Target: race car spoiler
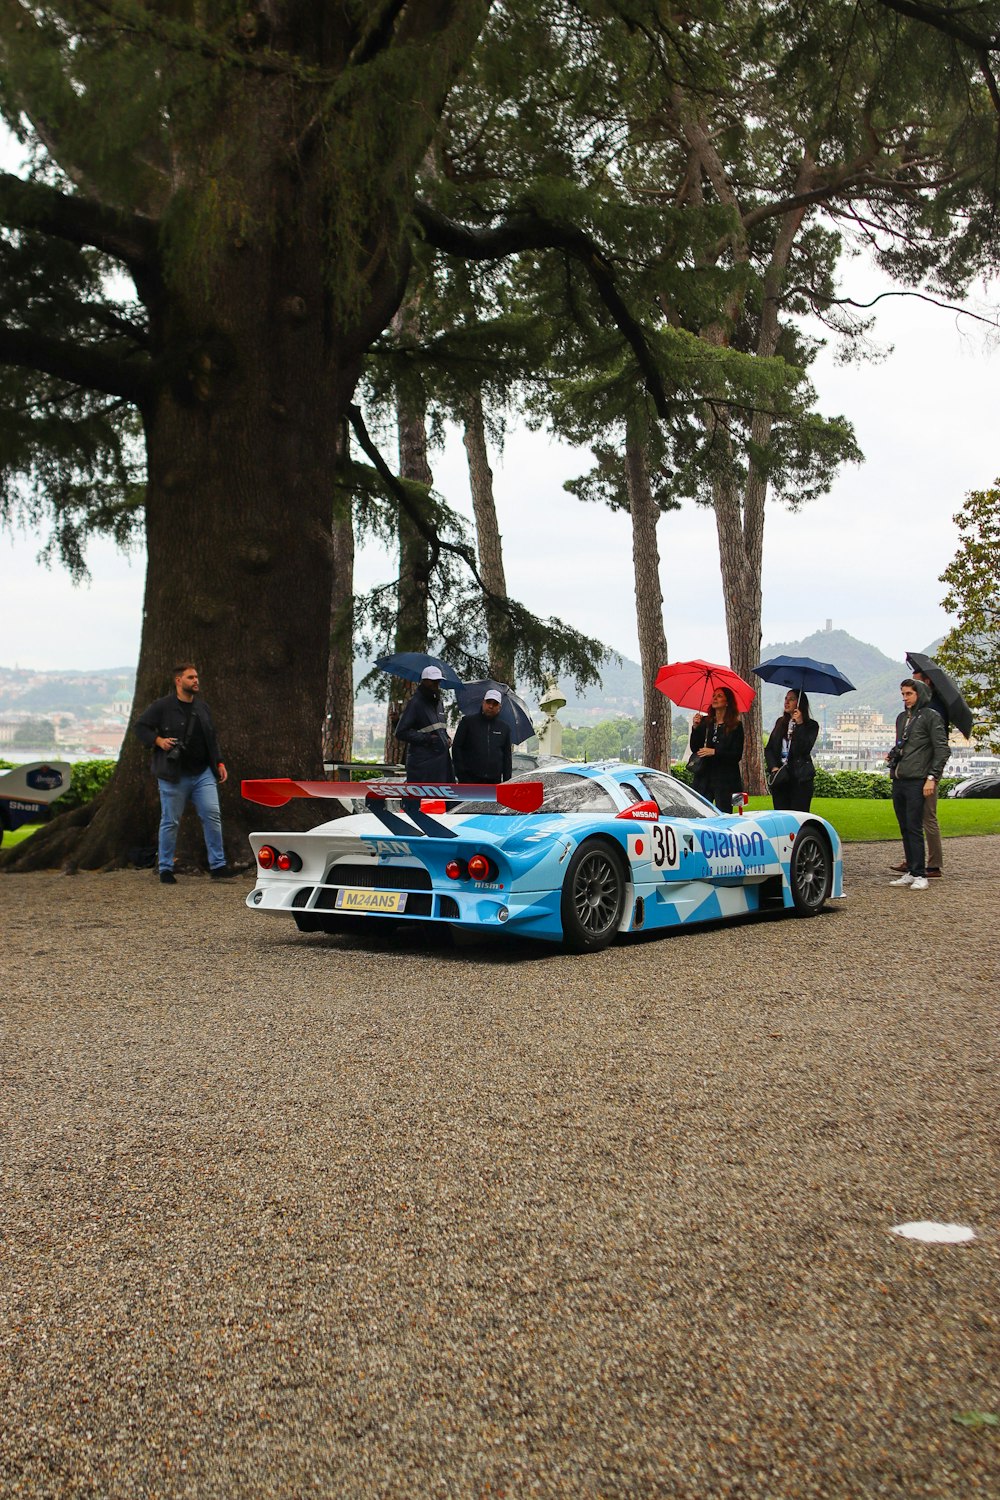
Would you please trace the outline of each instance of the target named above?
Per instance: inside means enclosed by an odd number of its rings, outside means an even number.
[[[338,782],[334,781],[299,781],[287,778],[242,781],[242,794],[246,799],[265,806],[282,806],[294,798],[362,798],[374,802],[396,799],[413,802],[425,800],[496,802],[516,812],[529,813],[539,810],[543,799],[542,782],[521,782],[502,784],[399,782],[391,781]]]

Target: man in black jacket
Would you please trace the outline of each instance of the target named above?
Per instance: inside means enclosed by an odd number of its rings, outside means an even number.
[[[502,699],[500,690],[488,689],[485,694],[480,712],[463,717],[456,731],[453,748],[453,756],[456,779],[460,782],[496,784],[510,779],[512,770],[512,744],[510,727],[499,717]]]
[[[926,874],[928,878],[940,878],[943,873],[943,847],[937,815],[938,793],[936,783],[934,792],[925,798],[923,804],[923,824],[927,853]],[[930,677],[922,671],[913,667],[912,675],[915,682],[924,684],[930,692],[930,707],[941,716],[944,723],[946,736],[950,734],[951,726],[948,710],[943,698],[939,695]],[[904,851],[904,861],[893,868],[901,874],[907,870]]]
[[[923,802],[934,794],[948,758],[948,742],[943,720],[930,706],[930,691],[926,685],[908,677],[900,684],[904,707],[896,722],[896,743],[889,755],[893,802],[902,837],[908,869],[890,884],[920,891],[929,888],[926,873],[923,822]]]
[[[406,745],[405,771],[407,780],[414,782],[450,782],[453,778],[449,747],[451,742],[447,730],[441,698],[442,671],[430,664],[423,669],[417,688],[405,706],[395,729],[395,737]]]
[[[212,718],[207,706],[196,698],[200,685],[197,669],[192,663],[182,663],[174,669],[175,692],[155,701],[140,716],[133,727],[137,736],[152,752],[151,771],[158,781],[161,809],[158,843],[159,879],[163,884],[176,884],[173,867],[179,822],[189,799],[193,802],[203,827],[211,878],[227,878],[235,873],[226,864],[217,786],[228,779]]]

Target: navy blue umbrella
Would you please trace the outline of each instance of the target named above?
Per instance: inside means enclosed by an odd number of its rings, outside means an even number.
[[[809,658],[780,655],[759,664],[751,670],[764,681],[784,686],[794,690],[836,696],[855,690],[854,685],[835,666]]]
[[[535,732],[527,705],[505,684],[489,680],[483,680],[462,685],[456,692],[456,701],[463,715],[473,714],[480,711],[486,690],[497,689],[501,694],[500,718],[510,726],[512,744],[519,744],[531,737]]]
[[[442,685],[453,688],[461,687],[461,680],[457,673],[440,658],[431,654],[418,652],[400,652],[379,657],[376,661],[376,667],[390,675],[412,682],[420,682],[422,670],[428,666],[436,666],[442,673]]]

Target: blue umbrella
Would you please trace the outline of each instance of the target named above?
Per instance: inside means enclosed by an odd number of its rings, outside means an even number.
[[[784,686],[795,690],[834,696],[839,696],[856,688],[835,666],[809,658],[780,655],[754,666],[752,671],[764,681]]]
[[[527,705],[505,684],[489,680],[483,680],[462,685],[456,692],[456,701],[463,715],[479,713],[486,690],[495,689],[501,693],[501,704],[499,717],[510,726],[512,744],[519,744],[531,737],[535,732]]]
[[[457,673],[440,658],[431,654],[419,652],[400,652],[379,657],[376,661],[376,667],[390,675],[412,682],[419,682],[423,669],[429,666],[436,666],[442,673],[442,685],[453,688],[461,687],[461,680]]]

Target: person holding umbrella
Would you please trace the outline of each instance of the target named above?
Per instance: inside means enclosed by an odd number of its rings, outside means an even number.
[[[784,712],[776,721],[765,747],[765,759],[768,769],[768,783],[774,808],[809,812],[815,783],[815,767],[810,755],[818,735],[818,724],[810,715],[808,698],[805,692],[789,689],[784,698]]]
[[[695,713],[692,718],[690,748],[695,762],[692,779],[695,790],[725,813],[733,812],[733,797],[743,792],[740,765],[744,750],[744,731],[734,692],[730,687],[720,686],[713,692],[709,714]]]
[[[944,723],[946,738],[950,733],[953,712],[960,717],[965,710],[967,725],[966,738],[972,726],[971,714],[956,684],[933,659],[920,653],[908,653],[906,658],[914,680],[930,690],[930,707],[940,715]],[[943,871],[943,845],[937,815],[938,790],[935,783],[933,793],[925,798],[923,804],[923,825],[927,853],[926,876],[930,878],[941,878]],[[904,849],[904,862],[891,867],[898,873],[905,873],[908,869]]]
[[[450,750],[451,740],[448,734],[441,699],[442,669],[429,664],[423,668],[415,691],[405,706],[395,729],[395,737],[406,745],[405,773],[408,781],[451,782],[453,778]]]
[[[512,772],[512,744],[510,727],[501,716],[502,694],[498,688],[489,688],[485,691],[479,712],[465,714],[457,727],[453,744],[453,757],[456,779],[460,782],[496,784],[509,780]]]
[[[935,792],[948,757],[948,745],[943,720],[930,706],[930,691],[924,684],[907,677],[900,684],[904,707],[896,722],[896,743],[888,757],[893,788],[893,802],[907,858],[907,870],[890,884],[915,890],[927,890],[922,806],[924,801]]]

